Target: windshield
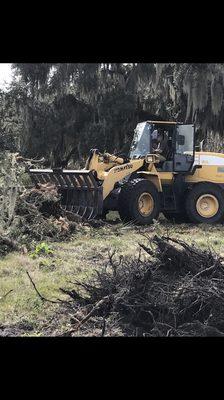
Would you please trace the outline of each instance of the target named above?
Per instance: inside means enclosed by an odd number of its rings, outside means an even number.
[[[150,154],[150,124],[144,122],[138,124],[134,132],[135,132],[134,135],[130,150],[130,155],[129,153],[130,158],[134,158],[145,157],[149,152]]]
[[[176,153],[179,154],[189,154],[193,156],[194,150],[194,126],[192,125],[181,125],[177,126],[177,136]]]

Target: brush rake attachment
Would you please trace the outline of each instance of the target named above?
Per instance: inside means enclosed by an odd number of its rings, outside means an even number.
[[[100,182],[96,180],[93,172],[89,170],[81,170],[77,171],[73,170],[53,169],[45,169],[40,170],[36,169],[30,169],[29,172],[31,178],[35,185],[51,183],[56,186],[61,197],[61,205],[63,209],[69,211],[86,219],[92,219],[102,215],[103,205],[103,190]]]

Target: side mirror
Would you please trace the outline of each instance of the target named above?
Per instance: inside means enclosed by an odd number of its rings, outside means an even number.
[[[177,138],[177,144],[181,146],[183,146],[185,143],[185,136],[183,135],[178,135]]]

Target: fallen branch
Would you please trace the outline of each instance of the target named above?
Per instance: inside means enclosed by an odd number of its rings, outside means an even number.
[[[40,159],[39,160],[35,159],[26,158],[22,156],[18,156],[20,155],[16,156],[16,161],[19,162],[25,162],[38,163],[42,163],[46,161],[44,157],[43,157]]]
[[[106,321],[104,316],[103,321],[102,329],[101,336],[103,337],[105,335]]]
[[[61,301],[55,301],[47,299],[43,296],[41,294],[36,287],[36,286],[31,277],[28,271],[26,271],[27,274],[32,285],[33,285],[34,289],[41,300],[44,301],[56,304],[59,304],[57,303],[61,304]]]
[[[0,297],[0,300],[2,300],[6,298],[12,291],[13,293],[13,289],[10,290],[4,295]]]
[[[76,332],[84,323],[85,323],[90,319],[101,306],[105,304],[111,300],[111,296],[105,296],[104,298],[97,302],[90,312],[82,319],[74,329],[66,333],[69,334]]]
[[[198,278],[201,277],[205,277],[211,275],[211,273],[212,273],[217,270],[218,266],[219,266],[218,263],[218,259],[215,264],[210,267],[207,268],[199,272],[195,275],[194,276],[192,279]]]

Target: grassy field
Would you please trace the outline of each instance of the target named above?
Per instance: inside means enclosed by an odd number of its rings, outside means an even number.
[[[224,225],[212,226],[202,225],[198,226],[189,224],[176,225],[163,221],[147,227],[141,228],[129,225],[124,226],[118,220],[96,229],[85,224],[79,233],[71,237],[70,241],[58,243],[47,243],[49,247],[44,253],[35,254],[34,251],[27,254],[22,254],[15,252],[9,254],[0,260],[0,335],[43,336],[61,335],[70,325],[70,317],[68,313],[64,313],[61,305],[42,301],[35,291],[27,275],[28,271],[40,293],[46,298],[54,301],[67,298],[60,292],[59,288],[71,288],[75,286],[71,282],[75,279],[83,280],[89,278],[95,268],[100,268],[108,262],[108,250],[116,250],[117,254],[132,257],[137,256],[139,249],[138,242],[146,243],[147,239],[143,234],[150,236],[167,233],[171,236],[180,238],[189,243],[194,243],[202,248],[212,247],[215,251],[224,255]],[[108,217],[114,220],[116,216],[112,215]]]

